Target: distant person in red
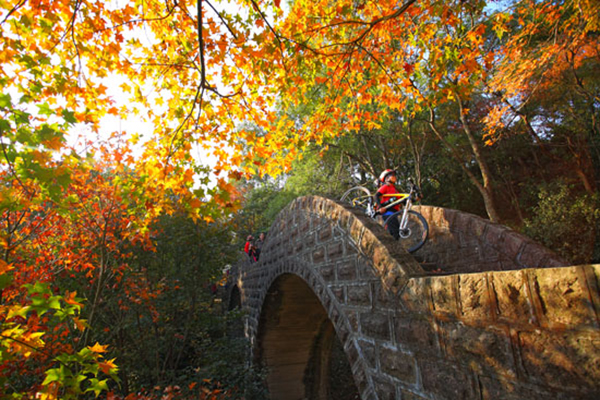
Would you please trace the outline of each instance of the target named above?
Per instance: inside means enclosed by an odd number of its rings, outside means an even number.
[[[390,207],[386,206],[398,199],[399,198],[392,196],[385,196],[383,195],[398,194],[400,193],[395,186],[397,179],[395,171],[386,168],[380,175],[378,182],[380,186],[375,195],[375,201],[379,211],[385,221],[388,218],[395,212],[400,210],[400,204]],[[399,239],[399,222],[397,218],[394,218],[387,222],[387,228],[391,235],[397,240]]]
[[[248,256],[251,262],[253,262],[257,261],[256,250],[253,241],[255,240],[254,239],[252,235],[248,235],[247,240],[244,247],[244,250]]]

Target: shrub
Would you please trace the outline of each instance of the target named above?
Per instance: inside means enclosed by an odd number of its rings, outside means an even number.
[[[556,252],[567,261],[573,264],[589,263],[600,258],[599,249],[597,242],[600,220],[600,201],[599,195],[577,194],[572,187],[561,181],[540,187],[538,194],[539,202],[533,210],[531,218],[526,220],[523,233],[538,241]]]

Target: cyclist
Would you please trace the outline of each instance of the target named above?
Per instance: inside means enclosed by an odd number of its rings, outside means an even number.
[[[379,212],[383,216],[384,221],[395,212],[400,210],[400,203],[391,207],[386,206],[398,199],[394,196],[384,197],[383,195],[397,194],[400,193],[395,186],[397,179],[395,171],[390,169],[385,169],[380,175],[378,182],[379,187],[375,195],[375,202]],[[391,235],[397,240],[399,239],[399,222],[397,218],[394,218],[387,222],[387,228]]]

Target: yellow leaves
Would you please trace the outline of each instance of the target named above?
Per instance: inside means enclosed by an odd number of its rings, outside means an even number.
[[[15,268],[12,265],[1,259],[0,260],[0,275],[4,274]]]
[[[486,144],[490,145],[493,144],[498,132],[506,126],[504,121],[508,119],[508,114],[510,111],[510,107],[507,105],[493,107],[484,118],[483,121],[486,128],[486,132],[484,136],[486,140]]]
[[[88,346],[87,348],[94,353],[103,353],[107,351],[107,345],[101,345],[97,342],[92,346]]]
[[[501,40],[505,33],[509,31],[507,23],[511,18],[507,13],[497,13],[494,18],[492,24],[492,29]]]
[[[474,46],[478,46],[482,44],[483,44],[484,38],[475,31],[472,30],[467,33],[467,38]]]
[[[21,317],[25,318],[31,307],[27,306],[17,305],[12,305],[14,306],[9,306],[2,309],[2,313],[6,312],[6,319],[11,319],[15,317]]]
[[[1,339],[8,352],[12,354],[18,354],[26,358],[28,358],[36,351],[43,348],[45,346],[45,342],[41,338],[44,334],[44,332],[35,332],[37,331],[29,332],[27,329],[20,325],[16,325],[4,330],[0,333]]]

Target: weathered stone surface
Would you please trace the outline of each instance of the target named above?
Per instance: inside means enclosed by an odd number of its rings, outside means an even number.
[[[320,268],[320,273],[323,279],[328,282],[336,280],[335,279],[335,270],[333,265],[329,264],[330,265],[325,265]]]
[[[358,340],[358,344],[369,368],[373,369],[377,369],[377,363],[376,348],[374,343],[368,341],[362,340]]]
[[[344,304],[346,303],[346,295],[345,287],[343,286],[330,286],[330,289],[333,293],[338,302]]]
[[[526,373],[539,383],[543,383],[552,387],[579,390],[585,393],[596,393],[600,399],[600,357],[600,334],[597,332],[590,334],[572,332],[558,333],[534,332],[520,332],[518,336],[521,356]]]
[[[362,361],[360,357],[359,349],[358,349],[356,343],[355,345],[354,341],[349,341],[347,345],[345,347],[345,352],[347,355],[350,365],[354,365]]]
[[[421,395],[409,391],[405,389],[401,389],[401,399],[404,400],[424,400],[427,398],[420,396]]]
[[[512,270],[530,267],[546,267],[565,266],[564,262],[554,253],[509,228],[493,223],[477,216],[453,210],[445,210],[440,208],[427,206],[421,206],[417,208],[428,220],[430,224],[430,238],[424,247],[417,252],[418,257],[424,261],[433,263],[448,272],[472,272],[496,270]]]
[[[404,306],[409,310],[413,312],[424,313],[429,313],[430,309],[430,281],[427,279],[421,278],[423,279],[411,279],[400,296]]]
[[[568,269],[541,269],[530,272],[538,297],[536,299],[540,301],[541,311],[546,320],[551,324],[562,324],[572,326],[592,326],[597,327],[597,321],[595,313],[591,303],[591,297],[587,284],[585,274],[581,268],[572,268]]]
[[[351,260],[347,260],[337,264],[337,277],[338,281],[352,281],[356,280],[357,275],[357,271],[355,262]]]
[[[382,376],[377,376],[373,378],[375,384],[377,396],[379,400],[396,400],[396,389],[393,381]]]
[[[330,225],[326,225],[321,228],[318,233],[318,238],[320,242],[322,242],[326,241],[332,237],[332,228]]]
[[[508,332],[494,329],[486,329],[470,327],[460,323],[441,323],[440,328],[445,344],[447,353],[459,363],[486,374],[496,374],[500,376],[515,377],[516,373],[515,363],[513,357],[513,351]]]
[[[373,268],[372,264],[362,257],[357,257],[356,260],[358,275],[358,279],[363,280],[369,280],[378,279],[377,271]]]
[[[528,241],[520,235],[509,231],[502,237],[502,243],[501,245],[505,253],[510,260],[515,260],[519,254],[521,249],[526,246]]]
[[[343,256],[344,250],[344,246],[343,242],[335,242],[327,245],[327,256],[329,260],[334,260],[339,258]]]
[[[413,353],[429,353],[435,355],[439,355],[439,342],[437,338],[436,326],[433,320],[421,317],[402,317],[396,319],[395,328],[395,332],[396,342],[401,346],[408,349]]]
[[[390,332],[389,319],[387,314],[372,312],[360,313],[360,329],[363,334],[367,337],[375,339],[385,340],[389,341],[391,337]]]
[[[497,309],[500,317],[511,321],[518,321],[526,324],[535,322],[532,311],[532,306],[527,285],[527,277],[521,272],[508,273],[498,272],[491,274],[492,285],[497,302]]]
[[[464,371],[455,367],[453,364],[428,360],[424,360],[419,363],[421,371],[421,376],[424,390],[428,393],[435,394],[437,399],[442,399],[453,400],[457,399],[472,400],[479,399],[478,393],[475,389],[475,384],[472,376]]]
[[[520,265],[526,268],[532,268],[543,267],[547,259],[547,250],[542,246],[536,243],[531,242],[527,244],[522,251],[518,258],[518,261]]]
[[[371,307],[372,303],[371,292],[371,287],[369,283],[358,285],[350,285],[346,286],[347,292],[348,305],[351,305],[367,307]]]
[[[397,306],[397,302],[396,295],[389,290],[377,284],[373,284],[373,288],[374,292],[373,294],[374,300],[374,307],[380,309],[393,309]]]
[[[524,385],[507,380],[495,379],[485,376],[480,376],[479,379],[482,400],[495,400],[499,399],[506,400],[520,400],[524,399],[531,400],[541,400],[556,399],[557,395],[539,386],[533,385]]]
[[[324,262],[325,260],[325,251],[323,247],[320,247],[318,248],[312,252],[312,260],[314,264],[318,264]]]
[[[405,384],[413,385],[416,381],[416,362],[413,356],[403,352],[394,347],[389,347],[383,346],[379,348],[379,357],[381,365],[381,370],[386,374],[401,381]]]
[[[488,285],[487,277],[485,274],[459,275],[458,282],[458,287],[461,310],[461,314],[463,318],[476,321],[485,321],[493,317],[491,300]]]
[[[586,276],[594,310],[596,314],[596,318],[600,323],[600,265],[587,265],[582,267],[584,272]]]
[[[456,276],[445,276],[443,277],[438,277],[430,278],[433,307],[434,312],[444,313],[450,316],[455,316],[457,312],[457,298],[455,290],[455,286]]]
[[[353,369],[354,382],[358,389],[358,391],[362,394],[361,399],[369,398],[365,396],[365,392],[373,391],[373,389],[368,380],[367,375],[364,369],[359,367]]]

